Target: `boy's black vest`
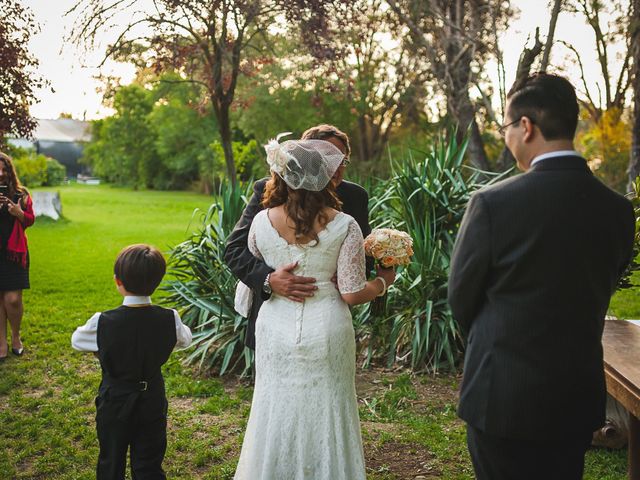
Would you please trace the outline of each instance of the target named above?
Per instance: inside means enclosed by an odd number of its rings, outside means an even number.
[[[102,371],[102,380],[98,395],[104,400],[123,403],[118,416],[122,420],[130,416],[139,399],[145,404],[149,403],[164,407],[165,393],[161,367],[168,359],[176,343],[176,333],[174,311],[157,306],[152,305],[144,307],[132,307],[122,306],[102,313],[98,321],[97,336],[98,354]]]

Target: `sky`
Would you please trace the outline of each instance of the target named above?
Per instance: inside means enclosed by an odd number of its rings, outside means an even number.
[[[99,39],[100,48],[88,52],[65,40],[75,20],[75,15],[63,16],[78,0],[22,0],[32,10],[42,30],[33,36],[28,48],[40,61],[38,72],[51,82],[49,86],[36,92],[39,102],[30,109],[36,118],[58,118],[61,113],[70,113],[74,118],[90,120],[110,115],[112,111],[102,105],[102,97],[98,90],[101,84],[95,77],[99,74],[120,76],[123,84],[131,82],[135,74],[133,66],[108,61],[101,69],[97,68],[103,57],[105,47],[117,32],[113,31],[103,34]],[[518,59],[528,37],[533,37],[536,26],[540,27],[542,38],[546,36],[550,14],[548,6],[549,0],[512,0],[512,5],[521,12],[510,21],[508,29],[502,36],[500,44],[503,49],[506,72],[506,85],[510,86],[514,79]],[[559,18],[556,30],[556,39],[570,41],[581,54],[592,94],[597,96],[595,82],[602,77],[597,63],[593,33],[582,18],[563,12]],[[578,68],[567,61],[568,49],[557,43],[552,50],[551,65],[564,67],[561,73],[569,77],[580,90]],[[497,87],[496,67],[488,64],[487,72]]]

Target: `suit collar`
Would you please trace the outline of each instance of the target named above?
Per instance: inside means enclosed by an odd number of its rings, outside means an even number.
[[[585,159],[579,156],[571,155],[561,156],[542,159],[534,164],[529,171],[532,172],[556,170],[577,170],[592,173],[588,166]]]

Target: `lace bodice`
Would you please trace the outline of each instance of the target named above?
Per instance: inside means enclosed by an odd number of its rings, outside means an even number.
[[[264,260],[272,268],[276,269],[281,266],[297,262],[299,266],[295,273],[299,275],[315,277],[320,291],[323,286],[332,287],[331,279],[337,271],[338,287],[341,294],[354,293],[364,288],[366,280],[365,256],[362,233],[356,221],[349,215],[339,212],[318,235],[318,242],[313,241],[303,245],[288,243],[271,224],[268,215],[268,210],[263,210],[255,216],[250,229],[248,241],[249,248],[253,255]]]

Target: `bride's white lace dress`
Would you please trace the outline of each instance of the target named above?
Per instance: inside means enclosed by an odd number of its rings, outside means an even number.
[[[340,213],[318,234],[319,242],[305,245],[289,245],[270,224],[266,209],[254,217],[249,235],[249,249],[273,268],[296,262],[300,265],[295,274],[316,277],[318,289],[313,297],[300,304],[275,295],[262,305],[256,324],[256,374],[253,401],[235,480],[365,480],[365,472],[355,387],[355,341],[350,310],[331,280],[337,270],[339,290],[343,293],[357,292],[365,286],[365,261],[362,234],[355,220],[347,214]]]

